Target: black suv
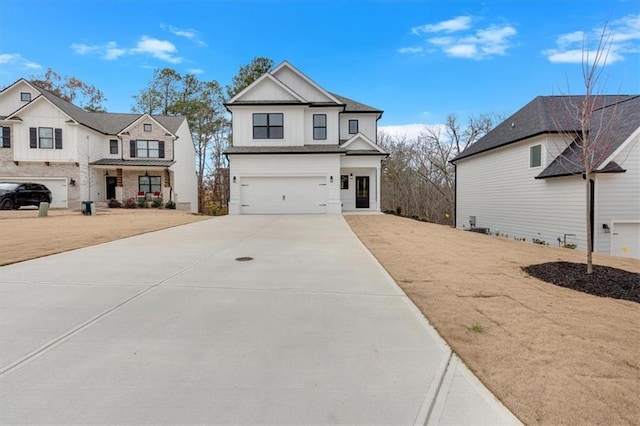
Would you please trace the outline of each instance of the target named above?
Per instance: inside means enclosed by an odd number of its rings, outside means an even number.
[[[31,183],[0,182],[0,209],[5,210],[17,209],[23,206],[38,206],[42,202],[46,202],[51,203],[52,198],[50,189],[41,184]]]

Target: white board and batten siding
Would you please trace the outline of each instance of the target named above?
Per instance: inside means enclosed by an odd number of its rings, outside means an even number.
[[[305,136],[304,120],[305,110],[299,107],[283,106],[279,105],[277,106],[233,106],[233,123],[232,121],[234,139],[233,146],[304,146]],[[284,134],[282,139],[253,139],[253,113],[283,113],[283,126]]]
[[[554,245],[567,234],[567,242],[576,243],[580,249],[586,249],[585,208],[585,183],[579,176],[564,177],[548,179],[534,179],[546,165],[546,159],[544,153],[541,167],[529,168],[529,148],[534,145],[546,143],[545,137],[541,136],[457,161],[457,195],[456,226],[462,229],[469,228],[469,216],[476,216],[476,226],[490,228],[491,232],[518,238],[524,238],[530,243],[534,238]]]
[[[612,174],[600,174],[596,176],[596,182],[595,241],[595,251],[620,256],[640,259],[640,135],[636,134],[616,156],[613,161],[621,165],[627,172]],[[605,223],[610,229],[604,229]]]
[[[230,191],[229,214],[311,213],[340,213],[340,157],[336,154],[293,155],[233,155],[230,164]]]

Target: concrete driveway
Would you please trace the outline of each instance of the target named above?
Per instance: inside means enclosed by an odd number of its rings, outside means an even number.
[[[218,218],[0,268],[0,423],[127,423],[131,424],[242,423],[453,423],[471,419],[476,423],[512,423],[517,422],[477,381],[454,356],[412,304],[350,230],[341,216],[243,216]],[[236,261],[243,256],[254,260]]]

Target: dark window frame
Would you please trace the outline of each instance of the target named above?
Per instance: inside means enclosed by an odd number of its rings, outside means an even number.
[[[30,92],[21,92],[20,95],[21,102],[29,102],[32,100]]]
[[[359,126],[358,121],[357,119],[352,119],[348,120],[348,134],[357,134],[359,130]],[[352,124],[355,124],[355,131],[352,131]]]
[[[146,123],[147,124],[143,124],[143,131],[146,132],[151,132],[152,130],[152,124]]]
[[[341,175],[340,180],[341,178],[341,185],[340,189],[343,190],[348,190],[349,188],[349,175]]]
[[[160,192],[162,191],[162,180],[161,176],[149,175],[142,175],[138,177],[138,192],[144,192],[145,194],[149,193]],[[155,184],[151,181],[156,182]]]
[[[118,154],[118,140],[111,139],[109,142],[110,155],[111,154]]]
[[[1,139],[0,148],[10,148],[11,146],[11,127],[7,126],[0,126],[0,137]]]
[[[38,127],[38,148],[41,149],[54,149],[54,128],[50,127]],[[43,137],[42,135],[42,131],[44,130],[48,130],[52,131],[50,137]],[[50,146],[43,146],[43,140],[50,141]]]
[[[326,140],[327,138],[327,114],[313,114],[312,122],[313,126],[313,139],[316,140]],[[317,125],[316,122],[316,117],[319,118],[323,118],[324,120],[324,125]],[[317,136],[316,133],[317,130],[322,131],[320,135]]]
[[[529,168],[537,168],[542,166],[542,147],[541,143],[536,145],[530,146],[529,151]]]
[[[284,139],[284,113],[253,113],[252,119],[253,129],[253,139]],[[266,118],[265,124],[256,125],[256,118],[261,116],[265,116]],[[279,117],[282,124],[270,124],[275,117]],[[264,136],[260,135],[262,130],[267,130]]]

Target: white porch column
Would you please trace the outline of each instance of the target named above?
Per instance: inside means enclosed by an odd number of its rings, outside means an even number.
[[[376,167],[376,183],[377,181],[376,190],[377,204],[376,211],[381,211],[381,164],[379,161]]]

